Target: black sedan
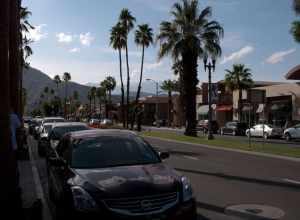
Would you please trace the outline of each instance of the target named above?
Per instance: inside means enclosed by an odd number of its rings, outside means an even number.
[[[196,220],[196,208],[189,180],[163,163],[162,160],[168,158],[168,153],[158,153],[146,142],[141,138],[133,133],[128,131],[112,130],[91,130],[71,133],[67,134],[60,142],[56,149],[56,157],[49,158],[49,189],[50,197],[56,205],[57,214],[58,218],[65,219],[104,219],[108,220],[127,219],[180,220],[185,219]]]
[[[239,135],[244,136],[245,134],[246,129],[247,131],[248,126],[247,124],[242,122],[237,122],[233,121],[231,122],[227,122],[224,127],[223,126],[220,130],[220,134],[223,135],[232,135],[234,136]]]

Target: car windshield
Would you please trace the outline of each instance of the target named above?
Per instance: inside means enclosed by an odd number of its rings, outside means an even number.
[[[159,163],[160,159],[151,147],[141,139],[137,137],[128,137],[106,136],[79,141],[78,143],[74,143],[74,146],[72,154],[72,160],[71,167],[85,169],[89,168],[101,168],[118,166],[122,166],[137,165]]]
[[[55,127],[53,130],[54,135],[56,139],[60,139],[62,137],[67,133],[72,132],[84,130],[88,130],[89,129],[85,126],[80,125],[76,126],[69,126]]]

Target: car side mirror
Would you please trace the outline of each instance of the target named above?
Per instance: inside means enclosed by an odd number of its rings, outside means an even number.
[[[66,165],[66,163],[63,159],[55,157],[50,157],[48,160],[49,164],[55,167],[65,167]]]
[[[168,159],[170,156],[171,155],[167,152],[159,152],[159,155],[162,160]]]

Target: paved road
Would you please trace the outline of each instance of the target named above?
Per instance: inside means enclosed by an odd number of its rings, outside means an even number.
[[[259,182],[245,181],[242,177],[240,180],[232,179],[232,176],[236,176],[266,179],[274,181],[286,181],[285,178],[294,181],[300,181],[300,177],[299,173],[300,167],[300,163],[248,155],[244,154],[204,148],[181,144],[175,144],[170,142],[147,138],[151,144],[160,150],[167,150],[171,152],[171,157],[166,162],[190,178],[192,182],[197,200],[199,204],[199,220],[240,220],[241,218],[226,215],[216,212],[214,207],[210,211],[203,207],[203,202],[218,207],[226,207],[233,204],[249,203],[260,204],[265,204],[280,208],[286,213],[283,219],[292,220],[300,220],[300,214],[299,208],[300,200],[300,189],[263,184]],[[37,155],[36,146],[36,142],[30,137],[29,142],[34,149],[34,157],[37,163],[42,185],[51,210],[54,212],[54,207],[51,203],[48,198],[46,165],[44,160]],[[212,175],[214,173],[223,173],[223,177]]]
[[[146,138],[152,145],[161,150],[167,150],[171,153],[171,157],[167,162],[173,167],[190,177],[197,197],[197,201],[204,202],[222,207],[226,207],[235,204],[264,204],[279,208],[285,212],[285,217],[282,219],[291,220],[300,220],[300,214],[299,207],[300,201],[300,163],[260,156],[255,156],[241,153],[218,150],[183,144],[149,138]],[[299,185],[299,188],[294,188],[273,184],[271,183],[283,183],[292,182]],[[257,180],[266,180],[265,182]]]
[[[286,141],[286,140],[278,138],[274,138],[265,140],[262,138],[252,137],[251,140],[252,142],[261,143],[271,143],[277,145],[282,145],[292,147],[300,147],[300,140],[293,140],[289,142]],[[144,131],[145,130],[160,131],[164,131],[175,132],[179,134],[183,134],[184,133],[184,129],[175,129],[164,127],[156,128],[158,127],[143,126]],[[237,140],[244,141],[248,143],[248,137],[244,136],[240,136],[224,135],[223,136],[216,134],[214,134],[215,138],[220,138],[232,140]],[[200,136],[203,135],[203,132],[198,132],[199,137]]]

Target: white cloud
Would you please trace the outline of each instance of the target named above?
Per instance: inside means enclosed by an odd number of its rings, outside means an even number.
[[[294,48],[286,51],[281,51],[273,53],[271,56],[266,59],[266,62],[270,64],[275,64],[283,61],[285,57],[295,52],[297,50]]]
[[[57,41],[60,43],[71,43],[73,40],[73,36],[71,35],[66,34],[62,32],[57,34],[56,35]]]
[[[221,62],[221,64],[224,64],[231,61],[235,61],[239,60],[249,54],[253,52],[254,51],[254,47],[250,46],[246,46],[244,47],[238,51],[237,51],[233,53],[228,56],[225,56]]]
[[[46,38],[48,34],[49,33],[44,33],[42,29],[47,26],[46,24],[43,24],[35,26],[35,29],[30,29],[28,33],[25,33],[26,37],[29,39],[33,40],[35,42],[40,41],[42,39]]]
[[[93,42],[95,38],[92,36],[90,32],[88,32],[86,33],[80,34],[79,39],[80,39],[80,43],[85,46],[90,46],[92,42],[92,40]]]
[[[68,51],[71,53],[76,53],[80,52],[80,48],[73,48]]]

